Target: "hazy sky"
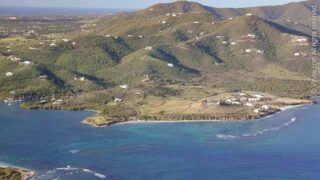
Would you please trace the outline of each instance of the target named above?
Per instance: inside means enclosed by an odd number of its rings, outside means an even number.
[[[173,2],[176,0],[0,0],[0,6],[28,6],[39,7],[37,6],[46,7],[77,7],[100,8],[124,8],[135,9],[144,8],[153,4],[158,3],[169,2]],[[252,6],[271,5],[275,5],[282,4],[290,2],[296,2],[300,0],[193,0],[206,5],[217,7],[245,7]]]

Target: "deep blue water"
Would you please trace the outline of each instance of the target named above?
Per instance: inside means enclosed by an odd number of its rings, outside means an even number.
[[[155,123],[125,124],[102,128],[92,128],[79,122],[93,113],[87,112],[48,111],[43,110],[29,111],[20,109],[17,105],[9,106],[0,103],[0,161],[6,163],[31,169],[37,171],[39,175],[34,179],[42,179],[91,180],[103,178],[108,179],[130,179],[139,180],[162,179],[168,180],[173,179],[242,179],[246,180],[273,179],[320,179],[320,105],[311,105],[294,108],[260,120],[243,122],[209,122],[187,123]]]

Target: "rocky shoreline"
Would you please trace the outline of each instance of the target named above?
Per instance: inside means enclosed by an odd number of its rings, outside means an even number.
[[[35,176],[35,172],[33,171],[28,170],[21,168],[14,167],[0,166],[0,179],[7,179],[24,180],[30,180]]]

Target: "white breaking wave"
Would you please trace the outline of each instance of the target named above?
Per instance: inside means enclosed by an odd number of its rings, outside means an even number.
[[[62,167],[56,168],[52,170],[50,170],[43,174],[39,176],[35,177],[35,179],[43,179],[47,180],[48,179],[59,180],[60,178],[61,177],[57,176],[59,171],[60,172],[66,171],[68,172],[64,175],[71,175],[80,173],[81,171],[88,174],[92,174],[92,175],[102,179],[106,178],[106,175],[101,174],[96,172],[96,171],[88,169],[83,169],[75,167],[72,167],[68,165],[67,167]]]
[[[94,175],[95,176],[104,179],[102,178],[106,178],[106,176],[102,174],[100,174],[92,170],[88,169],[83,169],[83,172],[89,173]]]
[[[75,154],[79,152],[81,150],[69,150],[70,153]]]
[[[217,136],[217,138],[222,139],[233,139],[238,137],[239,136],[229,135],[223,134],[219,134],[215,136]]]
[[[68,165],[67,167],[56,168],[56,170],[60,170],[71,171],[78,170],[78,168],[72,167]]]
[[[102,174],[97,173],[93,174],[97,177],[104,179],[102,178],[106,178],[106,176]]]
[[[93,171],[89,169],[83,169],[84,172],[92,173]]]
[[[246,133],[239,136],[228,134],[218,134],[215,136],[219,139],[232,139],[244,137],[253,137],[257,136],[262,135],[270,131],[277,131],[281,129],[291,125],[292,124],[296,122],[297,118],[295,117],[294,116],[291,120],[285,123],[278,126],[273,127],[264,129],[260,131],[258,131],[254,133]]]

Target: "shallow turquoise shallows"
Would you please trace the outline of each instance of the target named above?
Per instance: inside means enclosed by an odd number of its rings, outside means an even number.
[[[272,179],[308,179],[312,180],[320,179],[320,105],[311,105],[296,107],[260,120],[242,122],[154,123],[125,124],[102,128],[92,128],[79,122],[93,113],[89,112],[48,111],[44,110],[29,111],[20,109],[18,105],[9,106],[2,103],[0,107],[0,161],[7,164],[28,168],[37,172],[37,179],[46,179],[87,180],[96,179],[143,180],[162,179],[166,180],[177,179],[187,180],[210,179],[216,180],[241,179],[247,180]]]

